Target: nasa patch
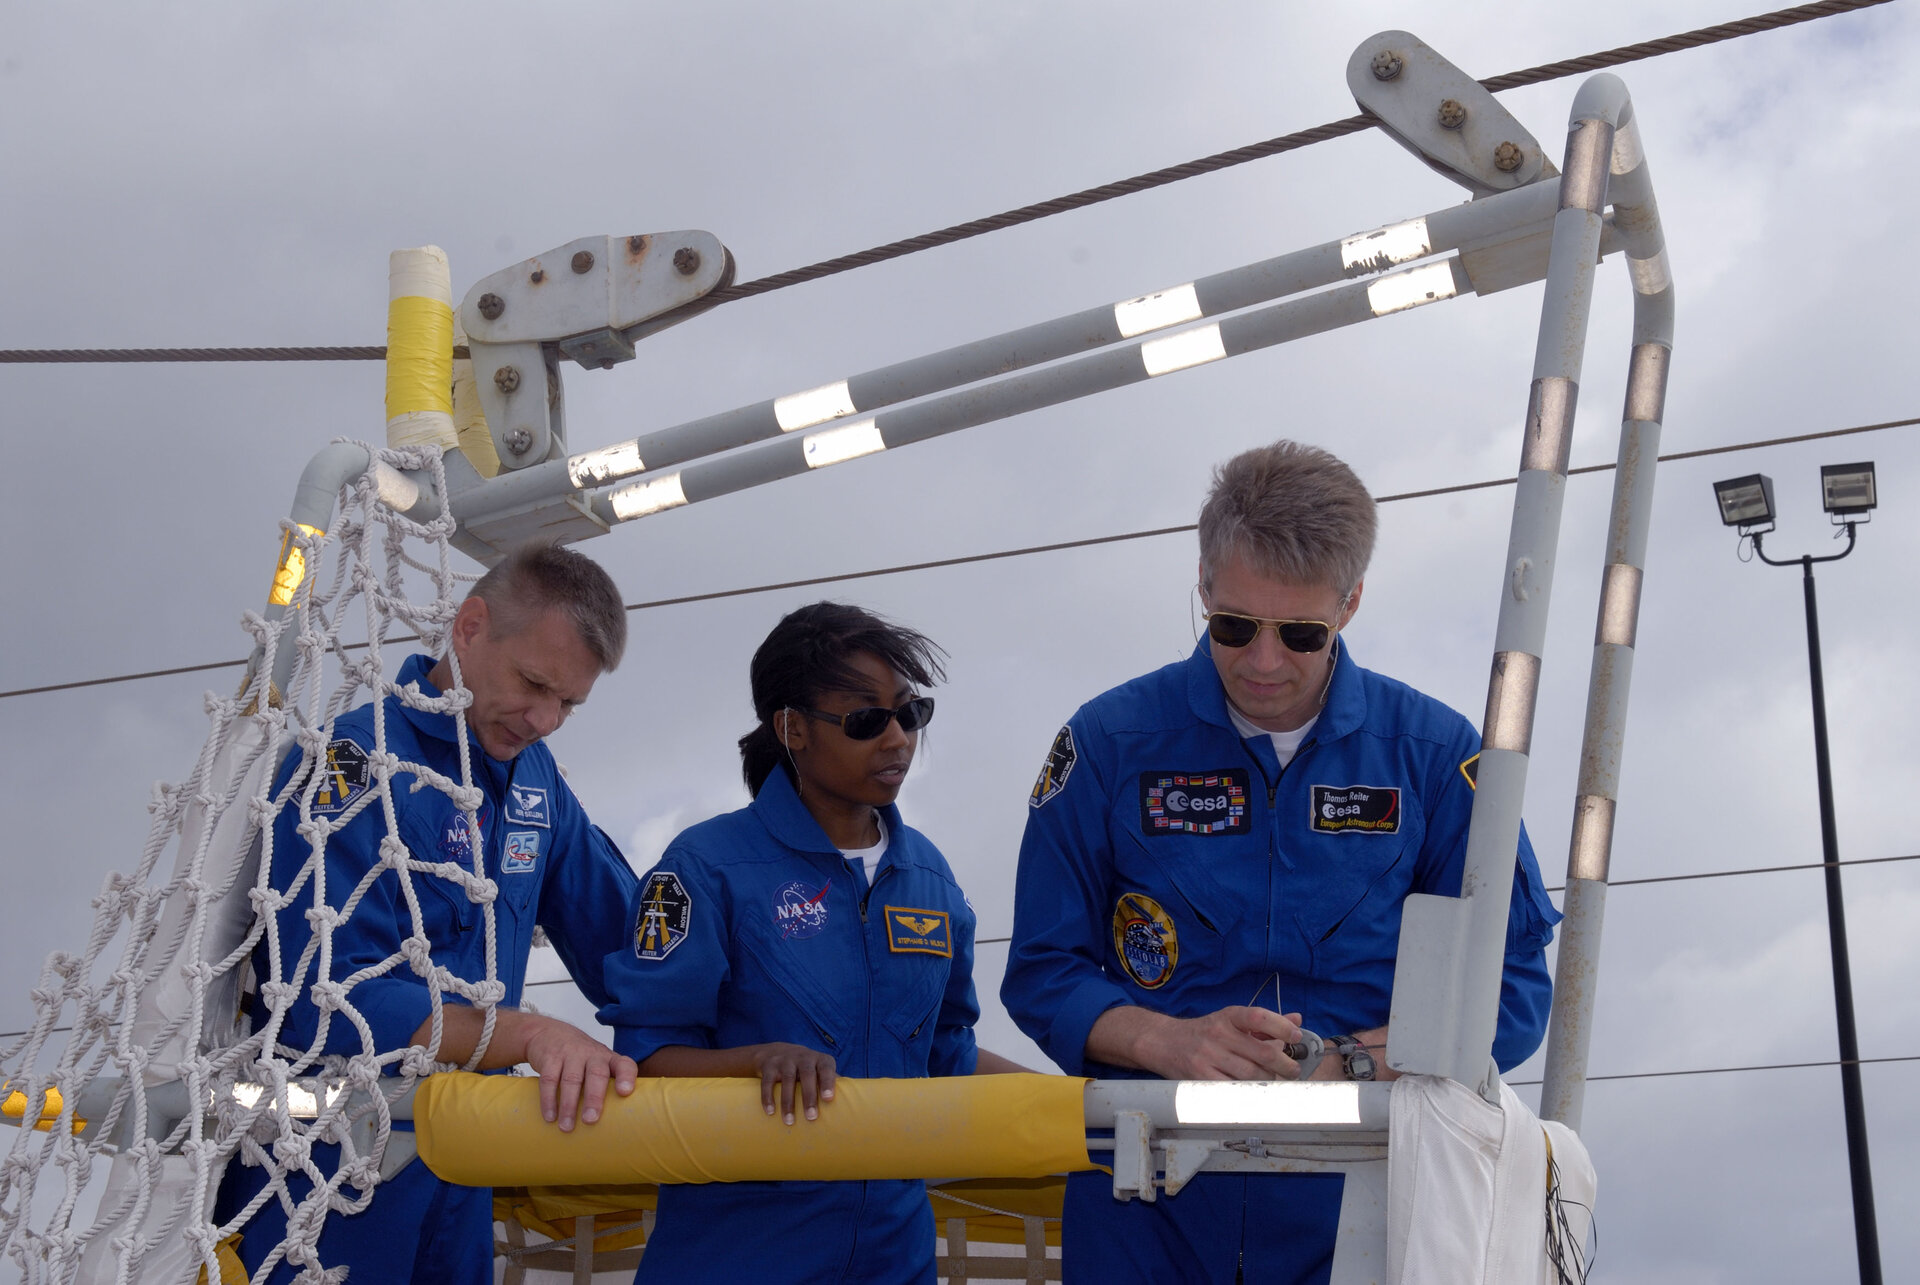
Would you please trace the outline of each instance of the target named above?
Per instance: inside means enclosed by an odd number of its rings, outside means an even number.
[[[337,738],[327,745],[319,786],[313,800],[313,810],[317,812],[337,812],[342,810],[367,787],[370,777],[370,761],[366,751],[349,738]]]
[[[1064,725],[1056,736],[1030,795],[1030,807],[1038,808],[1060,793],[1065,786],[1077,759],[1077,755],[1070,727]]]
[[[507,831],[502,863],[503,874],[528,873],[535,870],[541,847],[541,835],[537,830]]]
[[[551,829],[547,790],[543,787],[529,787],[513,785],[509,787],[505,811],[507,822]]]
[[[827,899],[832,882],[817,890],[802,881],[795,880],[786,884],[775,894],[773,906],[774,920],[785,940],[801,940],[815,936],[827,927],[829,910]]]
[[[1400,822],[1400,791],[1393,787],[1359,786],[1336,787],[1315,784],[1311,788],[1311,830],[1324,833],[1348,833],[1389,834],[1397,832]]]
[[[1156,900],[1139,893],[1125,893],[1118,898],[1112,920],[1114,946],[1120,963],[1129,977],[1142,988],[1152,990],[1163,986],[1172,976],[1178,961],[1177,929],[1170,917]]]
[[[1201,773],[1147,772],[1140,776],[1141,825],[1145,835],[1188,834],[1212,836],[1245,833],[1252,828],[1248,803],[1250,773],[1244,769],[1228,769]]]
[[[686,938],[691,922],[691,897],[675,873],[655,871],[649,875],[643,889],[634,931],[634,947],[637,958],[644,960],[662,961]]]
[[[950,917],[947,911],[886,906],[885,910],[889,932],[889,946],[892,953],[926,953],[950,958],[953,954],[950,931]]]

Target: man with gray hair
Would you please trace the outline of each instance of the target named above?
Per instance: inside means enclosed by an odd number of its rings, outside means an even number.
[[[1375,502],[1347,465],[1320,449],[1285,441],[1244,453],[1218,468],[1200,520],[1199,592],[1208,630],[1191,656],[1086,703],[1058,733],[1034,789],[1019,862],[1012,945],[1001,996],[1014,1019],[1067,1073],[1109,1078],[1268,1080],[1300,1076],[1285,1048],[1308,1029],[1330,1040],[1313,1079],[1387,1079],[1387,1024],[1403,901],[1410,893],[1459,894],[1480,738],[1462,715],[1398,682],[1358,667],[1340,637],[1358,609],[1376,532]],[[1200,1174],[1176,1197],[1154,1203],[1115,1201],[1104,1173],[1070,1176],[1062,1241],[1066,1281],[1326,1282],[1330,1273],[1343,1179],[1337,1174]],[[1544,953],[1557,920],[1523,831],[1512,896],[1499,1025],[1492,1053],[1503,1071],[1530,1056],[1543,1035],[1551,997]]]
[[[271,831],[272,888],[294,894],[274,919],[278,963],[294,973],[261,990],[253,1025],[279,1045],[320,1055],[379,1054],[389,1070],[434,1036],[430,991],[407,947],[418,925],[434,964],[469,982],[485,978],[490,953],[505,991],[479,1068],[496,1070],[529,1062],[539,1074],[543,1115],[563,1131],[599,1120],[609,1082],[623,1095],[633,1091],[635,1064],[568,1023],[519,1009],[535,927],[543,929],[590,1001],[604,1005],[603,957],[627,948],[626,906],[638,880],[614,844],[588,820],[543,743],[586,699],[598,677],[618,665],[626,643],[626,613],[606,571],[576,551],[537,542],[514,551],[476,583],[453,619],[448,656],[416,655],[406,660],[380,710],[369,703],[338,717],[316,776],[293,781],[303,762],[296,751],[281,768],[273,793],[286,799]],[[329,1213],[317,1244],[319,1262],[358,1281],[492,1282],[492,1191],[441,1182],[416,1159],[379,1187],[362,1213]],[[228,1221],[265,1198],[242,1230],[241,1256],[251,1277],[287,1239],[287,1208],[266,1185],[268,1170],[235,1159],[223,1183],[219,1218]],[[377,799],[376,712],[392,759],[393,830],[413,863],[448,863],[483,872],[494,884],[492,944],[480,905],[451,880],[416,873],[409,891],[381,853],[390,828]],[[481,1042],[486,1013],[448,995],[442,1009],[437,1061],[465,1065]],[[415,778],[414,763],[459,783],[464,760],[480,793],[476,830],[446,792]],[[326,953],[307,958],[315,912],[345,912]],[[319,843],[324,843],[326,907],[315,907],[315,879],[301,873]],[[451,709],[426,707],[461,685],[467,689],[464,742]],[[338,985],[358,975],[343,997],[354,1015],[314,1001],[322,982]],[[309,1161],[329,1178],[341,1164],[338,1146],[315,1143]],[[312,1188],[298,1166],[287,1178],[288,1199],[298,1203]],[[268,938],[255,953],[261,979],[275,981]],[[290,1279],[295,1267],[282,1258],[269,1279]]]

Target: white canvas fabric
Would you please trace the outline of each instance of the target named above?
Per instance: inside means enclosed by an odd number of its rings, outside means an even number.
[[[1442,1077],[1406,1076],[1393,1083],[1388,1162],[1388,1281],[1400,1285],[1562,1285],[1549,1251],[1547,1206],[1549,1147],[1558,1179],[1560,1217],[1555,1220],[1560,1262],[1567,1264],[1566,1282],[1581,1280],[1597,1180],[1589,1155],[1575,1132],[1556,1122],[1543,1122],[1503,1083],[1498,1109],[1472,1090]]]

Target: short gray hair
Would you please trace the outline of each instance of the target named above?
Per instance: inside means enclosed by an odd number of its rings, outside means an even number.
[[[627,637],[626,611],[615,583],[603,568],[583,554],[550,542],[534,541],[517,547],[473,585],[469,595],[484,600],[488,604],[491,636],[508,637],[529,626],[542,611],[557,608],[564,612],[604,672],[615,669],[623,655]]]
[[[1198,522],[1203,587],[1209,587],[1214,570],[1235,554],[1245,559],[1255,571],[1293,585],[1321,585],[1349,595],[1364,576],[1372,554],[1377,528],[1376,503],[1350,467],[1327,451],[1286,439],[1245,452],[1217,467]]]

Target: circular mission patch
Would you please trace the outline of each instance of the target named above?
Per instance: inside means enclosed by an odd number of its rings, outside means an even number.
[[[1170,979],[1177,964],[1178,954],[1177,931],[1171,918],[1157,901],[1140,893],[1125,893],[1117,900],[1112,921],[1114,944],[1117,956],[1129,977],[1144,989],[1158,989]]]

